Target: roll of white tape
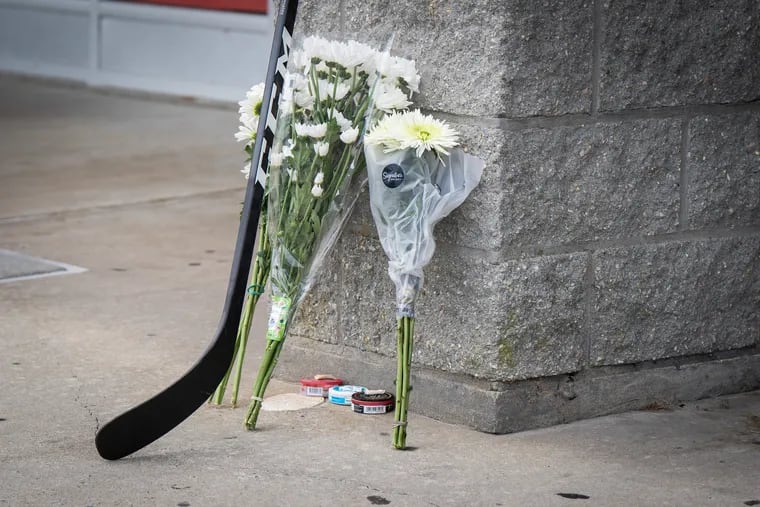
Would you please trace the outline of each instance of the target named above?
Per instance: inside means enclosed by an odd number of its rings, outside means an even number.
[[[354,393],[359,392],[365,392],[366,388],[361,386],[351,385],[343,385],[339,386],[334,386],[329,389],[328,394],[328,401],[334,404],[346,406],[351,406],[351,398]]]

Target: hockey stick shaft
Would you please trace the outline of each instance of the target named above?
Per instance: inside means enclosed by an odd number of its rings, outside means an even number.
[[[204,404],[226,373],[233,358],[235,341],[249,273],[264,192],[265,175],[268,168],[268,153],[273,141],[279,95],[283,84],[298,4],[298,0],[282,0],[279,7],[265,85],[262,112],[259,122],[252,158],[251,174],[256,174],[248,181],[225,303],[216,336],[199,360],[177,381],[153,397],[111,420],[99,430],[96,436],[96,446],[101,457],[111,460],[120,459],[148,445],[173,429]]]

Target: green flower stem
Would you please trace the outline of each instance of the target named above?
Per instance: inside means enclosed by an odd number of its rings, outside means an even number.
[[[241,336],[233,384],[231,399],[233,407],[237,406],[238,397],[247,342],[250,332],[254,311],[268,280],[271,263],[271,247],[268,236],[266,216],[262,213],[260,232],[260,246],[255,260],[252,278],[253,282],[251,286],[254,290],[250,292],[239,332]]]
[[[393,446],[397,449],[406,449],[407,420],[409,396],[411,388],[410,379],[411,359],[413,347],[414,317],[402,317],[397,320],[397,362],[396,395],[395,422],[393,434]]]
[[[282,341],[268,340],[268,342],[260,366],[253,392],[252,399],[247,411],[245,419],[245,425],[248,430],[254,430],[255,428],[262,403],[262,399],[272,375],[282,348]]]
[[[215,405],[221,405],[223,402],[224,396],[229,379],[237,353],[239,348],[240,338],[240,332],[238,331],[234,348],[233,361],[211,397],[208,402]]]
[[[267,231],[266,209],[262,209],[258,235],[260,243],[255,257],[254,264],[250,280],[250,286],[253,290],[249,291],[236,338],[232,363],[210,400],[211,404],[222,405],[230,375],[234,369],[232,397],[232,407],[237,406],[237,401],[248,337],[249,337],[252,319],[257,303],[268,280],[270,266],[271,248]]]

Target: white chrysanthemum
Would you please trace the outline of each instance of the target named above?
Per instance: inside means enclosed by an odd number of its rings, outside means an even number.
[[[319,36],[310,36],[304,39],[303,46],[301,51],[306,59],[307,63],[311,61],[312,58],[324,59],[324,55],[329,53],[329,47],[331,42]]]
[[[288,139],[288,144],[282,147],[282,155],[286,158],[293,157],[293,150],[295,147],[295,141],[294,143],[292,139]]]
[[[311,64],[313,59],[317,59],[321,62],[329,62],[336,63],[348,69],[361,65],[366,61],[374,59],[375,55],[375,51],[370,47],[366,45],[352,40],[346,42],[332,41],[316,36],[306,37],[304,41],[302,50],[294,53],[292,62],[297,68],[302,69],[306,68]]]
[[[300,71],[305,71],[311,64],[312,59],[315,58],[321,59],[321,56],[324,52],[323,47],[328,44],[328,41],[320,37],[315,36],[311,36],[304,39],[302,49],[291,52],[288,64],[288,68]]]
[[[374,99],[376,108],[384,112],[389,113],[395,110],[406,109],[411,103],[404,92],[397,87],[385,82],[379,82],[375,90]]]
[[[374,59],[376,52],[370,46],[358,42],[354,40],[350,40],[344,43],[332,44],[330,48],[331,52],[327,60],[341,65],[350,71],[354,68]]]
[[[319,171],[316,175],[313,182],[314,184],[321,185],[324,181],[324,173],[321,171]]]
[[[323,192],[323,188],[318,184],[316,184],[312,187],[311,192],[313,196],[318,198],[318,197],[322,196]]]
[[[272,167],[279,167],[281,166],[283,161],[284,155],[282,152],[271,151],[269,155],[269,165]]]
[[[324,137],[327,131],[327,123],[316,124],[312,125],[313,124],[296,123],[295,126],[296,134],[300,137],[310,137],[316,139]]]
[[[351,144],[355,142],[358,137],[359,132],[359,128],[352,128],[345,131],[340,134],[340,139],[343,143],[347,144]]]
[[[385,152],[389,152],[404,149],[414,149],[419,158],[426,151],[434,151],[439,154],[448,154],[448,149],[458,145],[458,133],[445,123],[430,116],[423,115],[419,110],[400,113],[394,113],[382,119],[373,130],[365,136],[365,140],[368,144],[382,146]]]
[[[322,157],[326,156],[329,150],[329,142],[320,141],[315,143],[313,147],[315,152],[318,156]]]
[[[318,95],[320,102],[328,98],[332,98],[336,100],[341,100],[346,96],[351,89],[350,84],[342,81],[336,83],[326,80],[320,79],[317,81],[318,89]]]
[[[246,124],[254,123],[254,129],[261,113],[262,104],[265,85],[263,83],[259,83],[246,92],[246,98],[238,103],[240,107],[239,108],[240,119],[241,123]]]
[[[289,74],[290,82],[290,86],[295,90],[299,91],[303,91],[308,90],[309,82],[307,78],[303,74],[297,73],[295,74]]]
[[[352,128],[352,122],[344,116],[341,112],[334,108],[329,114],[329,118],[333,119],[334,118],[340,129],[342,133]]]
[[[391,56],[387,53],[383,53],[378,57],[377,64],[377,71],[385,79],[395,83],[399,80],[403,81],[409,88],[413,92],[419,92],[420,77],[417,72],[414,60]]]
[[[293,97],[294,102],[297,106],[306,110],[312,110],[314,105],[314,97],[307,91],[296,91]]]

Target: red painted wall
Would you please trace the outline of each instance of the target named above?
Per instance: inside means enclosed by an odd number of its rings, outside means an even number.
[[[210,9],[215,10],[234,11],[263,13],[267,13],[267,0],[127,0],[131,2],[175,6]]]

